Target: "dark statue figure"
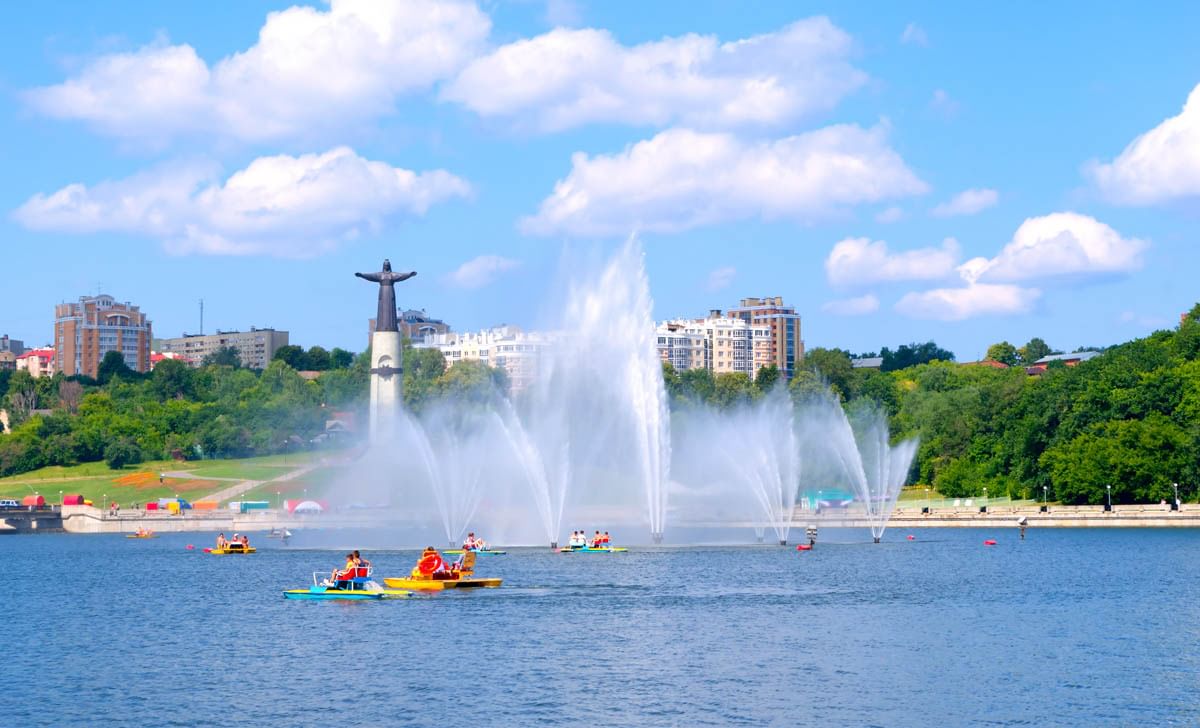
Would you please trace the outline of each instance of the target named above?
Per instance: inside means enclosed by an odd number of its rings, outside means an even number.
[[[394,289],[394,283],[403,281],[416,275],[416,271],[405,273],[393,273],[389,259],[385,259],[382,271],[374,273],[355,273],[356,276],[372,282],[376,282],[380,284],[378,300],[378,308],[376,320],[376,331],[398,332],[397,311]]]

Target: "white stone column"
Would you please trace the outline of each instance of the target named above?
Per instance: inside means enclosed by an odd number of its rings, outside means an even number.
[[[370,391],[370,436],[372,442],[387,438],[394,433],[395,417],[402,403],[401,344],[401,333],[393,331],[376,331],[372,336],[372,347]]]

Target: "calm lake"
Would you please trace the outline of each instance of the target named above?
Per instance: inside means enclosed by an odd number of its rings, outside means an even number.
[[[1022,542],[1015,531],[938,530],[890,531],[877,546],[865,531],[827,533],[812,553],[777,547],[637,548],[626,554],[554,554],[545,549],[512,549],[507,556],[480,557],[478,574],[505,578],[503,588],[370,603],[285,601],[282,589],[307,586],[314,571],[328,572],[355,543],[324,540],[325,549],[307,548],[303,532],[287,547],[258,536],[258,555],[219,558],[201,553],[210,536],[184,533],[141,542],[117,536],[17,536],[0,538],[0,560],[9,581],[3,595],[5,659],[0,664],[0,712],[6,725],[433,725],[518,726],[567,723],[582,728],[634,725],[879,726],[1200,724],[1200,531],[1031,530]],[[368,551],[378,576],[400,575],[413,566],[415,551]]]

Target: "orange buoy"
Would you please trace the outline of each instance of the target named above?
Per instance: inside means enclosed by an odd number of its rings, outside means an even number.
[[[992,546],[997,545],[997,541],[989,539],[984,541],[984,545],[988,546]]]
[[[798,551],[808,551],[813,549],[812,545],[806,544],[800,544],[796,547]]]

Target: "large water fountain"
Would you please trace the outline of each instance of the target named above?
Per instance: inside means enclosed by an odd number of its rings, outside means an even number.
[[[376,442],[366,460],[393,474],[385,479],[386,500],[402,507],[408,523],[440,523],[447,543],[459,542],[467,530],[481,531],[504,543],[557,543],[565,532],[590,525],[606,527],[643,528],[655,543],[663,540],[669,513],[672,523],[746,526],[771,530],[783,544],[798,511],[849,503],[847,513],[867,521],[875,541],[879,542],[915,453],[915,441],[890,447],[886,414],[865,406],[848,416],[837,398],[829,394],[796,404],[782,386],[755,401],[723,412],[705,407],[679,408],[672,421],[655,342],[652,303],[640,243],[631,238],[610,258],[570,277],[551,326],[554,343],[541,354],[534,383],[514,396],[498,391],[466,401],[440,400],[415,413],[400,413],[387,442]]]

